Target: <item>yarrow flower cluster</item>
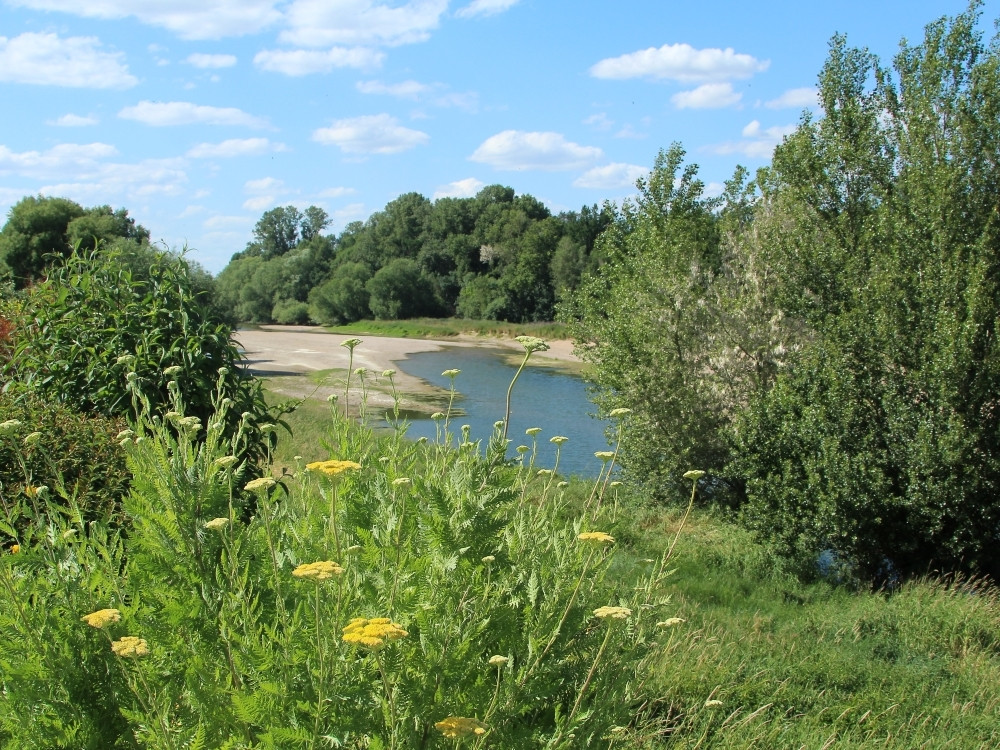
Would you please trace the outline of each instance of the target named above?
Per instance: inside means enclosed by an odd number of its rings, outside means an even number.
[[[706,472],[701,470],[689,470],[683,474],[683,478],[686,479],[696,481],[703,477]]]
[[[255,491],[261,489],[268,489],[276,485],[276,481],[270,477],[262,477],[249,481],[244,488],[247,491]]]
[[[599,544],[608,543],[612,543],[615,541],[613,536],[610,535],[605,532],[594,531],[592,532],[583,532],[578,535],[578,539],[585,542],[589,542]]]
[[[319,561],[311,563],[299,565],[291,574],[296,577],[311,579],[317,581],[323,581],[331,578],[336,575],[340,575],[345,571],[340,565],[332,561]]]
[[[228,525],[229,519],[225,517],[218,517],[204,523],[204,528],[215,531],[221,531]]]
[[[147,640],[133,636],[125,636],[111,644],[112,651],[117,655],[124,658],[138,658],[149,654]]]
[[[560,446],[565,443],[568,442],[569,438],[565,436],[561,436],[557,435],[550,438],[550,442],[558,446]]]
[[[81,617],[81,620],[93,628],[101,629],[107,625],[121,620],[121,614],[118,609],[110,608],[102,609]]]
[[[435,728],[443,734],[446,738],[455,739],[471,735],[481,735],[485,734],[487,730],[484,724],[473,718],[450,716],[435,723]]]
[[[626,619],[633,613],[630,609],[625,607],[611,606],[602,606],[593,611],[595,616],[602,619]]]
[[[353,618],[343,630],[342,640],[347,643],[375,650],[382,647],[388,641],[398,640],[408,635],[407,631],[403,630],[401,626],[387,618]]]
[[[306,465],[307,470],[313,472],[318,472],[330,476],[335,476],[345,471],[360,469],[361,465],[356,462],[344,460],[328,460],[324,461],[313,462]]]
[[[488,661],[488,665],[499,667],[503,667],[509,661],[508,657],[500,655],[495,655],[490,657]]]
[[[529,353],[549,350],[550,346],[543,340],[539,338],[531,336],[518,336],[514,339],[519,342],[525,349]]]

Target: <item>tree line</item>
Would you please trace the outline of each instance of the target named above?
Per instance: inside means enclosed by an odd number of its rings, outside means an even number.
[[[612,209],[593,206],[555,216],[531,195],[516,195],[512,188],[494,185],[482,189],[474,198],[443,198],[433,202],[414,191],[398,197],[364,222],[350,223],[338,237],[322,234],[330,222],[324,210],[313,205],[301,212],[292,205],[268,210],[255,225],[252,239],[217,276],[219,303],[241,321],[258,322],[342,324],[365,318],[458,317],[523,322],[553,320],[556,303],[576,288],[585,272],[599,263],[593,252],[597,236],[611,222]]]

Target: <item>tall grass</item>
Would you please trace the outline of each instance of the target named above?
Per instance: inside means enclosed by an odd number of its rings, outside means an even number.
[[[418,318],[406,320],[365,320],[342,326],[327,327],[331,332],[355,335],[371,335],[410,338],[449,338],[461,335],[469,335],[512,339],[522,334],[552,340],[569,338],[565,324],[553,322],[525,323],[521,324],[487,320],[470,320],[458,318]]]

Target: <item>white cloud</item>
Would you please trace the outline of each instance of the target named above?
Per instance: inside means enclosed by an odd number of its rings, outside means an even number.
[[[792,108],[799,109],[818,106],[818,90],[813,87],[801,87],[787,90],[778,97],[765,103],[765,107],[773,109]]]
[[[267,177],[248,181],[244,185],[244,190],[249,193],[266,193],[270,192],[283,193],[287,192],[283,181],[279,179],[271,177]]]
[[[249,138],[247,139],[231,139],[218,143],[202,143],[190,149],[185,156],[192,158],[227,158],[258,155],[274,151],[283,151],[287,149],[282,143],[272,143],[268,138]]]
[[[357,193],[356,189],[347,187],[333,187],[322,190],[318,195],[322,198],[338,198]]]
[[[636,130],[632,124],[625,124],[619,131],[614,134],[614,137],[620,139],[632,139],[636,140],[648,137],[647,133]],[[650,123],[642,123],[647,125]]]
[[[332,212],[333,224],[342,227],[354,221],[363,220],[370,214],[363,203],[353,203]]]
[[[168,126],[194,124],[241,126],[260,128],[268,127],[266,120],[249,114],[237,108],[197,105],[187,102],[162,102],[141,101],[138,105],[123,108],[118,114],[120,118],[134,120],[152,126]]]
[[[206,210],[205,206],[192,204],[185,207],[185,208],[178,216],[178,218],[187,218],[198,215],[205,212]]]
[[[203,223],[203,228],[216,231],[237,228],[249,227],[253,225],[254,220],[248,217],[240,216],[215,215],[206,219]]]
[[[624,187],[634,187],[636,180],[649,174],[648,168],[636,165],[621,163],[613,163],[608,165],[591,169],[586,172],[573,182],[573,187],[603,189],[616,189]]]
[[[242,205],[243,209],[251,211],[262,211],[276,205],[276,197],[269,195],[248,198]]]
[[[406,81],[395,84],[388,84],[375,80],[369,81],[360,81],[355,85],[359,93],[388,95],[401,98],[414,99],[432,90],[430,86],[411,80]]]
[[[318,129],[313,134],[312,139],[325,145],[337,145],[344,153],[357,154],[387,154],[398,153],[426,143],[430,138],[426,133],[401,126],[396,119],[387,114],[371,115],[334,121],[331,127]]]
[[[606,113],[602,112],[591,115],[582,121],[584,124],[589,125],[600,131],[606,131],[611,129],[615,122],[609,118]]]
[[[59,144],[44,152],[35,151],[15,152],[0,144],[0,174],[14,174],[39,179],[50,179],[69,174],[92,175],[98,171],[103,161],[118,154],[117,149],[109,144],[95,143],[88,144]]]
[[[139,80],[130,74],[123,61],[124,55],[118,52],[105,52],[100,50],[100,41],[93,37],[71,37],[63,39],[52,33],[34,33],[28,32],[13,38],[0,37],[0,81],[26,84],[99,89],[133,87]]]
[[[488,164],[499,170],[544,170],[551,171],[583,168],[603,156],[601,148],[582,146],[566,140],[562,134],[551,132],[530,132],[507,130],[492,136],[482,143],[469,158],[474,161]]]
[[[447,197],[456,198],[465,198],[474,197],[485,184],[485,183],[475,178],[469,178],[455,181],[439,187],[435,191],[433,195],[434,200]]]
[[[456,17],[466,18],[478,16],[487,16],[497,14],[505,11],[517,4],[520,0],[474,0],[470,4],[460,9],[456,13]]]
[[[67,168],[57,178],[60,182],[43,186],[37,191],[42,194],[68,197],[83,204],[106,203],[112,200],[132,200],[143,197],[181,194],[187,179],[181,159],[148,159],[135,163],[100,163],[84,165],[77,169]]]
[[[286,17],[289,28],[281,33],[280,38],[282,42],[301,47],[324,47],[337,44],[394,46],[425,41],[429,38],[430,32],[437,28],[441,16],[447,8],[448,0],[411,0],[395,6],[371,0],[295,0],[287,9]]]
[[[769,159],[772,155],[774,148],[781,143],[784,137],[794,132],[797,126],[793,124],[763,128],[758,120],[753,120],[744,127],[742,131],[743,139],[738,141],[730,141],[707,147],[708,151],[719,155],[740,154],[750,158],[759,159]]]
[[[379,67],[384,59],[384,53],[365,47],[334,47],[328,50],[263,50],[254,57],[254,64],[260,69],[292,76],[299,76],[320,73],[326,73],[336,68],[344,68],[369,69]]]
[[[742,94],[734,91],[731,84],[727,83],[712,83],[704,84],[692,90],[679,92],[671,96],[671,102],[679,109],[705,109],[729,107],[740,102]]]
[[[71,113],[67,113],[53,121],[49,121],[48,124],[60,127],[82,127],[95,125],[99,122],[98,118],[91,116],[82,116]]]
[[[234,66],[238,63],[236,56],[229,54],[213,54],[193,53],[186,58],[185,62],[195,67],[205,69],[220,69]]]
[[[761,61],[748,54],[737,53],[732,49],[707,48],[699,50],[682,43],[643,50],[600,61],[591,67],[590,74],[596,78],[613,79],[647,78],[672,80],[684,83],[718,82],[733,79],[744,79],[769,68],[769,61]]]
[[[146,0],[139,2],[132,0],[14,0],[7,0],[7,4],[41,10],[53,10],[90,18],[117,19],[132,16],[143,24],[164,27],[187,39],[211,39],[255,33],[280,20],[282,14],[275,8],[276,0]]]

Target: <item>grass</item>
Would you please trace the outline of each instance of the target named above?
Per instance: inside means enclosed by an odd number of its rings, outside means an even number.
[[[685,748],[919,748],[992,748],[1000,746],[1000,594],[982,581],[927,579],[908,583],[893,593],[850,590],[827,582],[801,583],[744,530],[709,510],[695,510],[679,537],[668,590],[670,615],[685,621],[664,631],[670,646],[648,674],[659,698],[658,713],[671,732],[665,746]],[[614,532],[624,553],[615,574],[637,580],[675,537],[682,513],[680,509],[650,508],[635,498],[625,501]],[[307,404],[294,416],[296,434],[279,440],[278,463],[315,445],[329,412],[327,404]],[[564,494],[571,506],[584,504],[591,484],[574,481]]]
[[[458,318],[418,318],[407,320],[364,320],[342,326],[333,326],[326,328],[331,332],[340,334],[369,335],[408,338],[444,339],[465,335],[499,338],[513,338],[520,335],[529,335],[548,340],[557,340],[569,338],[566,326],[560,323],[550,322],[519,324],[488,320],[470,320]]]

